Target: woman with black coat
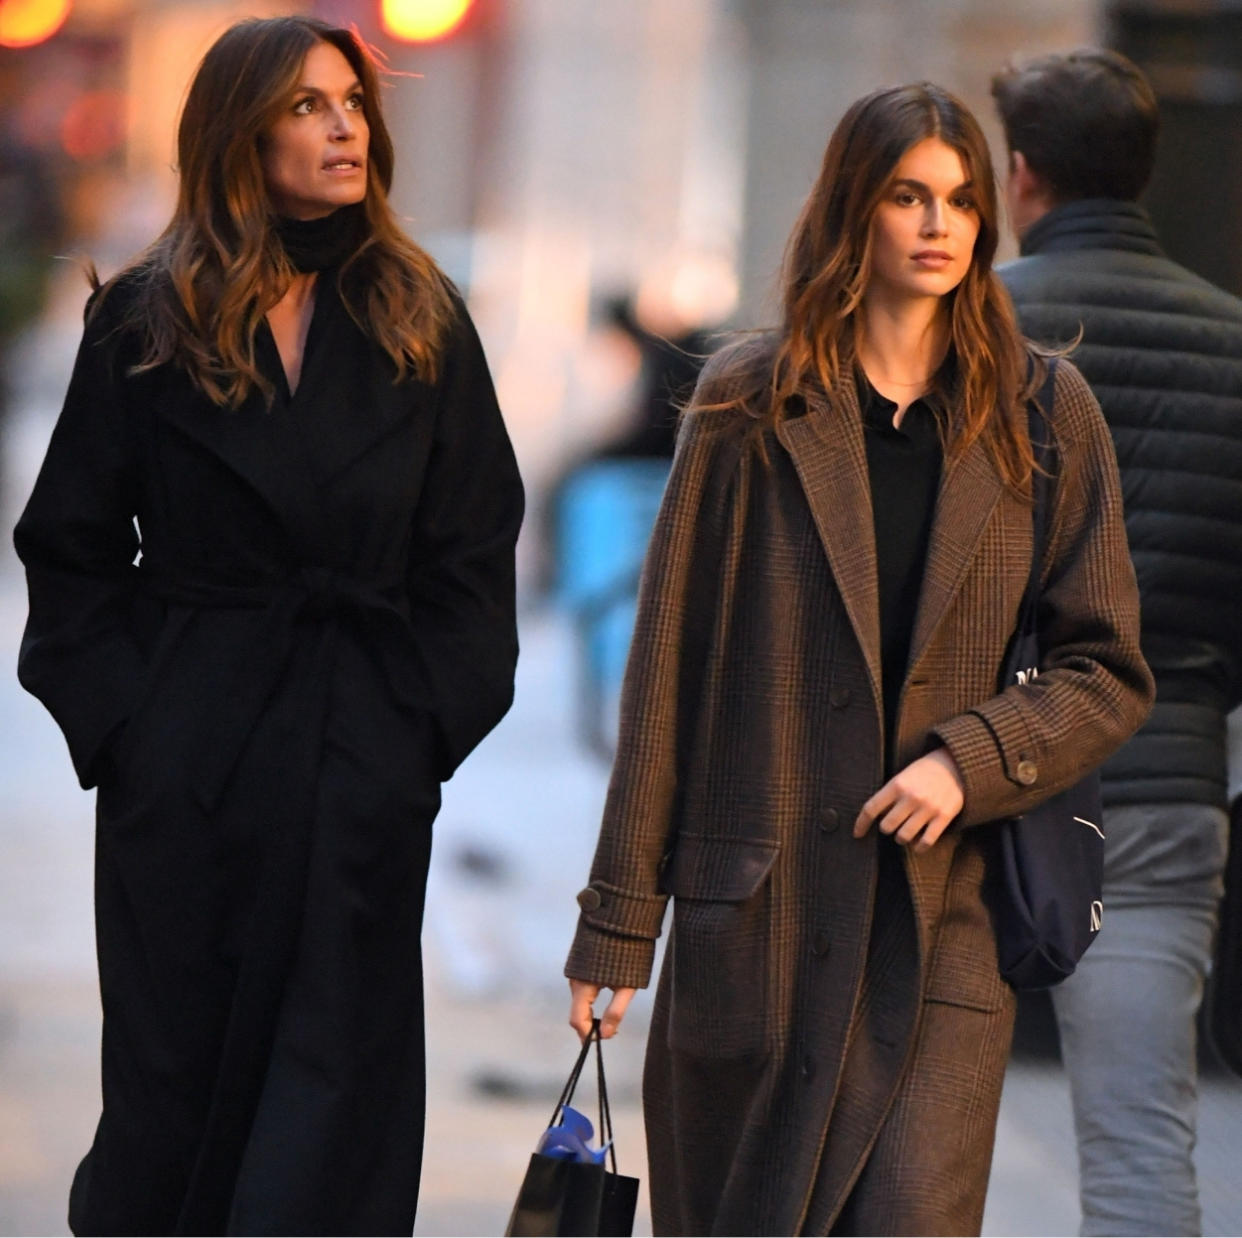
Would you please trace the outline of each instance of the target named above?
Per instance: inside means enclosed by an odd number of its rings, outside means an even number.
[[[19,676],[62,726],[82,787],[97,786],[96,915],[103,1015],[102,1120],[71,1189],[70,1220],[75,1233],[410,1233],[417,1203],[425,1099],[420,942],[423,897],[440,784],[508,709],[516,657],[513,551],[523,509],[522,488],[479,342],[461,300],[430,258],[400,232],[387,201],[393,162],[373,61],[352,33],[299,17],[244,21],[224,33],[199,66],[179,129],[180,198],[170,226],[147,252],[94,295],[67,398],[15,541],[29,577],[30,607]]]

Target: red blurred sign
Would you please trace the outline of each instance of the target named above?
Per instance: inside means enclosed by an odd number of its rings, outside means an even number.
[[[66,153],[77,161],[90,162],[106,158],[119,150],[125,138],[125,114],[126,100],[122,91],[114,89],[86,90],[76,98],[61,120],[60,134],[61,143]]]
[[[72,7],[71,0],[4,0],[0,5],[0,46],[12,48],[23,48],[33,46],[46,40],[56,33],[64,23]]]
[[[475,0],[381,0],[381,19],[384,31],[392,38],[411,43],[428,43],[447,38],[461,26]]]

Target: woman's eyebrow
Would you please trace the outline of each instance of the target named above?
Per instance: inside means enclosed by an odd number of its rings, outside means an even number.
[[[931,194],[930,186],[914,178],[904,177],[894,180],[894,187],[901,186],[907,187],[926,194]],[[973,180],[966,180],[948,192],[955,193],[965,189],[973,188]]]
[[[313,95],[320,98],[327,97],[328,92],[319,87],[308,84],[303,84],[296,87],[295,94],[304,95]],[[340,93],[347,94],[362,90],[362,85],[359,80],[355,80]]]

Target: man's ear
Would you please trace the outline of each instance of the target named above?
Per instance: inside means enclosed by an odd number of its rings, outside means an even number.
[[[1055,198],[1047,181],[1031,169],[1023,153],[1012,149],[1009,153],[1009,167],[1004,189],[1010,222],[1016,235],[1021,239],[1030,226],[1055,206]]]
[[[1013,150],[1009,154],[1009,192],[1012,200],[1043,206],[1046,210],[1052,203],[1052,197],[1047,182],[1030,168],[1025,156],[1021,151]]]

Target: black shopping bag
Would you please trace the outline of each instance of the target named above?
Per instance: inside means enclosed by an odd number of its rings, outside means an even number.
[[[557,1125],[570,1101],[593,1043],[596,1051],[600,1113],[599,1138],[608,1143],[610,1167],[546,1155],[538,1152],[532,1154],[505,1233],[513,1238],[556,1238],[563,1235],[612,1236],[627,1238],[632,1232],[639,1183],[637,1178],[618,1175],[611,1119],[603,1067],[599,1020],[595,1020],[554,1110],[549,1127]]]

